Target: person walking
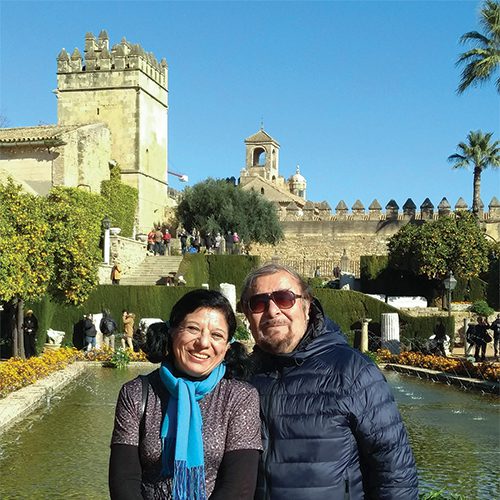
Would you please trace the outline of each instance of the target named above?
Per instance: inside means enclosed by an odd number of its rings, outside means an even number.
[[[415,462],[405,427],[389,386],[379,368],[366,356],[349,346],[339,327],[326,316],[321,305],[302,278],[294,270],[275,264],[269,264],[250,273],[244,283],[240,303],[249,323],[256,345],[253,352],[255,374],[250,380],[260,394],[263,445],[255,499],[289,500],[296,499],[351,499],[418,500],[418,478]]]
[[[100,330],[103,335],[103,341],[105,347],[114,350],[115,344],[115,333],[117,326],[116,321],[112,317],[108,309],[102,309],[102,318],[99,326]]]

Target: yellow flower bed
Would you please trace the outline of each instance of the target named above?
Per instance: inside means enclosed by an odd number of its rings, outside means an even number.
[[[78,352],[75,348],[63,348],[55,350],[50,350],[37,357],[32,357],[26,360],[14,357],[4,362],[0,363],[0,397],[4,397],[9,393],[31,384],[55,371],[60,370],[64,368],[76,360]]]
[[[492,363],[486,362],[474,364],[466,360],[455,358],[451,358],[415,352],[403,352],[399,355],[391,354],[389,350],[385,349],[381,349],[377,351],[378,359],[382,362],[412,366],[440,371],[457,375],[495,381],[500,381],[500,368]]]
[[[98,361],[107,362],[111,359],[113,352],[111,349],[94,350],[89,352],[83,352],[74,348],[67,347],[53,350],[49,350],[38,356],[24,360],[20,358],[11,358],[4,362],[0,363],[0,398],[23,387],[30,385],[56,371],[63,369],[76,360],[83,361]],[[129,351],[129,355],[132,361],[147,361],[145,355],[142,351],[134,352]]]

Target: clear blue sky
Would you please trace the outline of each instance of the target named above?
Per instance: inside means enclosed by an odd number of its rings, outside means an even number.
[[[257,131],[263,118],[265,130],[280,143],[280,173],[288,178],[299,164],[308,182],[308,200],[329,202],[333,210],[342,198],[350,208],[357,198],[367,207],[376,197],[383,207],[393,197],[401,207],[409,196],[419,206],[428,196],[436,207],[444,195],[453,206],[461,195],[471,206],[473,172],[452,169],[446,159],[471,130],[494,131],[494,139],[499,139],[499,99],[492,83],[455,95],[460,73],[454,64],[463,47],[457,41],[466,31],[479,30],[478,16],[480,1],[447,1],[203,2],[132,1],[128,2],[34,2],[0,1],[1,61],[0,111],[8,120],[9,126],[25,126],[56,122],[56,58],[61,48],[83,50],[85,32],[106,29],[112,46],[124,37],[154,53],[158,60],[165,56],[169,65],[169,169],[189,175],[191,184],[207,177],[238,177],[245,160],[244,139]],[[489,169],[483,174],[482,197],[486,206],[493,196],[500,196],[500,172]],[[173,187],[183,186],[170,176]]]

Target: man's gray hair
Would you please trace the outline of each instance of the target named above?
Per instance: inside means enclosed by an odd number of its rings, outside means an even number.
[[[273,263],[265,265],[250,272],[247,276],[244,282],[240,299],[240,303],[244,310],[246,309],[246,305],[251,294],[255,281],[261,277],[281,272],[285,272],[291,275],[297,282],[300,288],[302,297],[307,301],[311,301],[313,297],[310,287],[298,273],[290,267]]]

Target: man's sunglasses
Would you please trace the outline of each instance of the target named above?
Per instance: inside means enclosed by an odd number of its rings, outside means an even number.
[[[269,293],[256,294],[250,297],[247,302],[249,310],[253,313],[260,313],[265,311],[271,299],[281,310],[292,308],[295,303],[297,298],[303,297],[289,290],[279,290]]]

